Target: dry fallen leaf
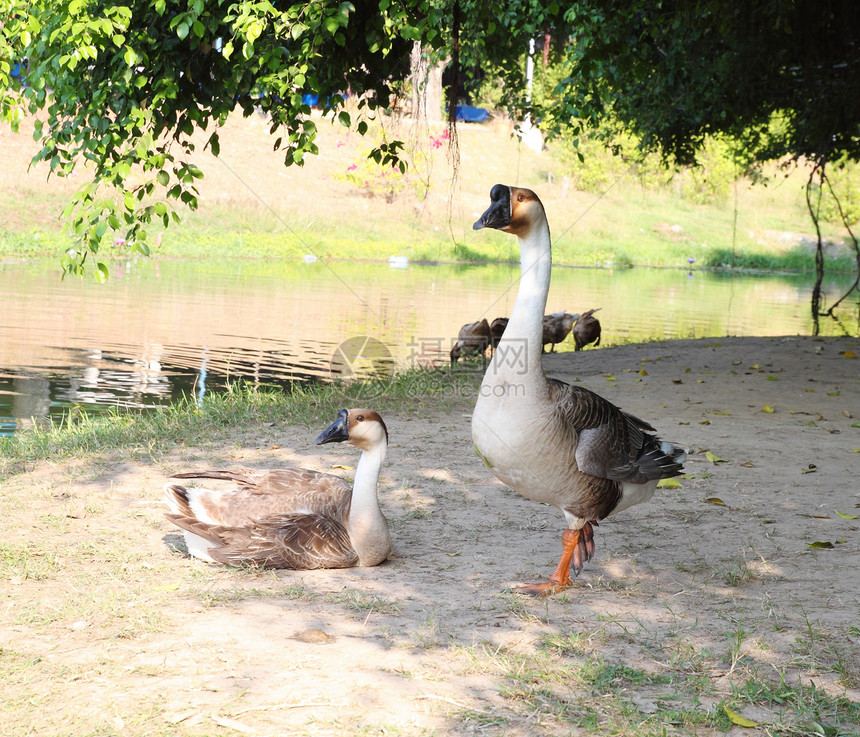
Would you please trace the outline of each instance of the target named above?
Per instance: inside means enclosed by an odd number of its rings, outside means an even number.
[[[336,464],[331,467],[333,469],[337,469],[349,471],[349,470],[353,470],[353,467],[351,466],[344,465],[340,464]]]
[[[762,407],[762,412],[770,414],[770,413],[774,413],[775,411],[774,407],[770,405],[766,405]]]
[[[703,500],[704,502],[714,504],[714,505],[725,506],[725,502],[717,497],[708,497]]]
[[[180,583],[171,583],[173,584],[168,584],[160,586],[155,586],[153,590],[160,591],[173,591],[178,590]]]
[[[726,416],[730,416],[732,412],[728,412],[716,410],[709,410],[709,413],[716,415]]]
[[[638,371],[638,374],[642,376],[647,376],[648,374],[648,372],[644,369],[642,369]]]
[[[852,359],[856,359],[858,355],[854,352],[849,350],[845,350],[847,351],[844,351],[843,356],[846,358]]]
[[[732,723],[741,727],[752,728],[760,726],[759,723],[755,722],[744,717],[730,709],[725,705],[722,706],[726,714]]]
[[[715,464],[722,462],[727,462],[726,459],[717,456],[710,451],[707,451],[706,455],[706,459],[711,462]]]

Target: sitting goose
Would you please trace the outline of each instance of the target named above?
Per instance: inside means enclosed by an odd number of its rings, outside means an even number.
[[[600,346],[601,328],[600,322],[592,314],[601,308],[596,308],[587,311],[579,316],[573,327],[573,333],[575,345],[575,351],[580,351],[588,344],[594,342],[595,346]]]
[[[543,596],[570,585],[570,563],[576,576],[594,553],[593,527],[599,520],[652,497],[659,480],[681,474],[685,451],[672,443],[658,440],[650,424],[623,412],[610,402],[587,389],[544,377],[541,362],[542,323],[551,277],[551,239],[545,211],[536,194],[527,189],[497,185],[490,190],[492,203],[473,228],[492,227],[518,236],[521,252],[521,278],[515,304],[505,333],[486,372],[472,418],[472,439],[477,453],[497,478],[528,499],[554,506],[565,516],[568,526],[562,535],[563,551],[557,567],[547,583],[521,585],[516,591]]]
[[[216,491],[170,483],[164,488],[171,512],[166,517],[183,530],[189,554],[205,561],[235,565],[250,564],[271,568],[308,569],[375,566],[387,558],[392,544],[387,522],[379,507],[377,493],[378,480],[388,443],[387,429],[381,417],[375,411],[363,409],[342,409],[332,424],[316,438],[317,444],[344,441],[363,450],[356,468],[353,488],[338,476],[299,468],[258,471],[247,469],[205,471],[176,474],[175,479],[205,478],[232,481],[240,485],[236,488]]]
[[[460,328],[457,341],[450,351],[450,359],[452,364],[457,362],[460,357],[465,354],[483,355],[491,341],[491,333],[490,326],[486,318],[475,322],[464,325]]]
[[[551,344],[550,353],[554,352],[554,348],[555,344],[560,343],[566,338],[573,328],[576,321],[580,316],[577,314],[571,314],[564,311],[543,316],[542,345]]]

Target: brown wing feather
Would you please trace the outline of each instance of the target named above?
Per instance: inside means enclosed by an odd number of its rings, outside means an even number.
[[[293,513],[318,514],[341,520],[349,511],[352,491],[350,485],[342,479],[331,474],[290,467],[276,470],[262,471],[240,468],[225,470],[210,470],[177,474],[172,478],[187,479],[211,479],[237,482],[238,489],[222,494],[197,494],[197,501],[205,511],[207,517],[225,527],[238,527],[248,525],[272,516]]]
[[[212,479],[236,482],[243,489],[256,494],[269,493],[295,495],[295,490],[333,483],[344,484],[343,480],[334,475],[300,468],[290,467],[272,470],[257,470],[239,467],[225,470],[208,470],[175,474],[170,478],[187,479]]]
[[[167,515],[169,519],[181,528],[212,542],[213,546],[207,550],[211,558],[217,562],[233,565],[255,565],[268,568],[307,569],[352,567],[358,564],[358,557],[350,542],[347,531],[341,522],[328,516],[315,514],[284,514],[262,519],[246,527],[227,527],[206,524],[195,519],[178,515]]]
[[[608,480],[638,483],[674,476],[682,472],[681,466],[662,452],[659,439],[654,434],[655,430],[650,424],[621,410],[609,401],[585,388],[568,385],[556,380],[550,380],[550,389],[561,419],[577,436],[575,458],[579,470],[583,473]]]

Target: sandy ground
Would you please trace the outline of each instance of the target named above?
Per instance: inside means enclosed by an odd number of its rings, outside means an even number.
[[[472,452],[468,429],[472,397],[463,397],[445,411],[420,403],[407,415],[386,415],[392,442],[379,493],[395,539],[392,559],[373,569],[275,573],[221,568],[189,559],[158,501],[165,475],[179,470],[233,464],[266,467],[294,464],[348,475],[357,458],[351,448],[311,445],[317,429],[282,426],[237,429],[235,443],[210,447],[178,446],[165,457],[148,458],[145,448],[114,457],[60,463],[40,462],[4,479],[0,493],[0,643],[5,721],[15,735],[40,734],[463,735],[650,734],[796,734],[797,708],[749,696],[756,684],[780,685],[834,700],[860,701],[860,524],[860,423],[860,340],[787,337],[676,341],[547,356],[548,374],[587,386],[654,424],[662,436],[692,449],[681,488],[660,489],[654,499],[599,525],[596,556],[569,591],[539,601],[504,591],[513,582],[546,579],[558,559],[562,521],[557,511],[522,499],[496,482]],[[724,702],[765,727],[743,728],[719,721]],[[585,666],[615,675],[605,681],[582,681]],[[845,713],[842,735],[858,729]]]

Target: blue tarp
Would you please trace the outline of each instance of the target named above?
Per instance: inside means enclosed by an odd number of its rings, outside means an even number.
[[[490,117],[490,112],[483,108],[460,105],[456,107],[456,119],[461,122],[480,123],[487,121]]]

